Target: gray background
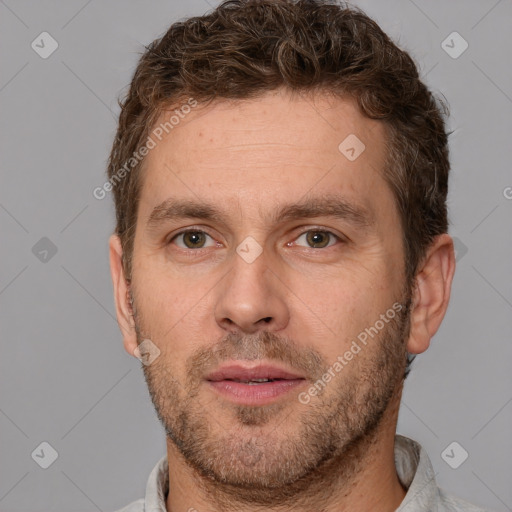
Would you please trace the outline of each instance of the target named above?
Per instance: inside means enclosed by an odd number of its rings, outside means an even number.
[[[96,201],[91,191],[104,183],[106,160],[116,125],[118,95],[128,85],[143,46],[162,34],[172,22],[186,16],[202,14],[218,2],[195,1],[0,1],[1,73],[0,81],[2,180],[0,191],[0,219],[2,230],[0,293],[2,348],[0,362],[0,511],[109,511],[143,496],[149,471],[165,452],[164,436],[149,399],[139,362],[125,353],[116,322],[108,263],[107,239],[114,225],[112,198]],[[511,140],[512,125],[511,55],[512,1],[471,1],[369,0],[357,2],[404,48],[412,53],[430,87],[447,97],[450,107],[452,175],[449,202],[452,235],[457,236],[458,265],[449,312],[429,351],[417,358],[405,387],[397,432],[419,440],[429,453],[440,485],[464,498],[497,511],[512,510],[512,401],[511,370],[512,290],[510,286],[512,235],[509,222],[512,209]],[[458,470],[447,466],[440,453],[455,440],[470,454]],[[30,455],[45,440],[59,453],[56,461],[44,471]],[[43,60],[30,45],[45,30],[60,44],[51,56]],[[440,45],[455,30],[470,44],[467,50],[455,60]],[[55,254],[42,252],[49,246],[46,236],[58,250]]]

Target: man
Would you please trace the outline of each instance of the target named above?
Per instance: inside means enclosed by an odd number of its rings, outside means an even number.
[[[318,1],[234,0],[223,3],[210,14],[177,23],[148,47],[137,68],[122,109],[108,169],[115,200],[117,225],[110,242],[110,259],[117,314],[127,352],[141,359],[150,394],[167,436],[167,452],[150,475],[145,496],[122,511],[214,512],[221,511],[482,511],[439,490],[427,455],[417,442],[395,434],[402,389],[413,357],[427,349],[446,312],[455,265],[453,243],[447,232],[446,200],[449,166],[443,110],[421,81],[411,57],[396,47],[373,21],[356,8]]]

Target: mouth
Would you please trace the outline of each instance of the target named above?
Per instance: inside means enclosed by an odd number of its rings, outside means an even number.
[[[294,389],[305,384],[307,380],[304,376],[282,367],[270,364],[258,364],[251,366],[240,363],[232,363],[223,366],[208,375],[206,381],[210,388],[223,397],[238,404],[253,405],[264,405],[272,402],[289,393]]]

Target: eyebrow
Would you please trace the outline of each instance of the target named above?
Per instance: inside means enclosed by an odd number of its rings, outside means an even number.
[[[368,209],[362,206],[351,203],[338,196],[328,195],[324,196],[309,198],[300,202],[281,205],[267,215],[269,222],[275,224],[296,219],[302,219],[320,217],[329,217],[344,220],[360,228],[368,228],[374,224],[374,217]],[[227,224],[227,215],[216,206],[203,202],[192,200],[172,198],[168,198],[153,209],[146,223],[146,229],[156,229],[160,224],[173,220],[191,218],[214,221]]]

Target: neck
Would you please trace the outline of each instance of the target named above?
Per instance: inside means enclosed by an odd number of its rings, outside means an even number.
[[[382,512],[393,512],[398,508],[406,493],[397,476],[394,459],[394,441],[401,392],[389,405],[376,429],[365,437],[356,440],[348,449],[317,467],[308,474],[279,492],[280,500],[271,498],[274,490],[270,490],[263,508],[270,512],[282,512],[286,511],[301,512],[365,512],[369,510],[378,510]],[[260,489],[253,491],[246,489],[243,494],[239,488],[231,489],[220,483],[198,474],[187,463],[172,441],[168,438],[167,445],[169,468],[169,493],[167,497],[167,512],[232,512],[253,512],[262,510],[262,494]]]

